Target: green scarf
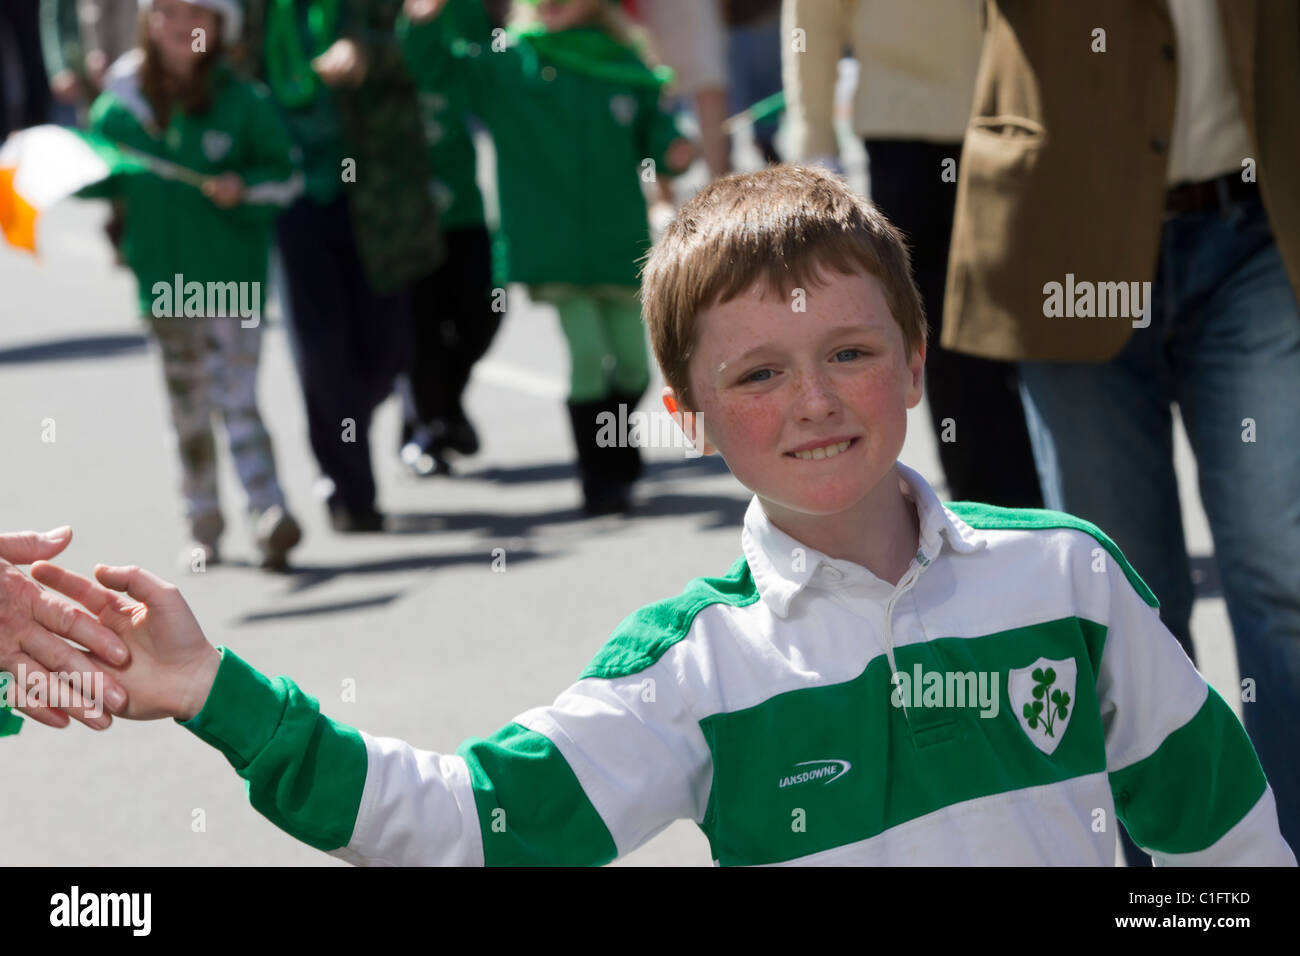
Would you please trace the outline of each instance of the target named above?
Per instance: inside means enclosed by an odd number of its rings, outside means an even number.
[[[614,83],[642,86],[660,87],[672,81],[673,73],[668,67],[648,67],[635,48],[617,41],[601,28],[593,26],[580,26],[553,33],[539,24],[520,29],[512,26],[507,32],[514,41],[531,45],[543,60],[593,78]]]
[[[271,0],[268,6],[265,47],[268,84],[279,103],[291,109],[305,107],[317,95],[321,82],[309,62],[324,52],[335,41],[339,19],[339,0],[309,0],[308,25],[311,41],[311,51],[304,51],[299,33],[295,0]]]

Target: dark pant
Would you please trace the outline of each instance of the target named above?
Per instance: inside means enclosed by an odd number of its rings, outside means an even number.
[[[7,33],[19,62],[18,77],[22,85],[22,96],[17,115],[10,117],[8,113],[7,67],[3,60],[5,48],[0,38],[0,143],[11,131],[49,122],[52,99],[43,59],[39,27],[39,0],[1,0],[0,5],[0,37]]]
[[[305,400],[311,446],[323,473],[335,485],[329,501],[330,509],[363,513],[375,507],[376,488],[370,462],[369,429],[373,411],[391,392],[396,376],[403,370],[411,346],[407,292],[381,296],[373,291],[362,269],[347,203],[341,195],[326,206],[302,196],[282,214],[277,224],[279,250],[285,279],[284,302]]]
[[[954,180],[961,143],[940,144],[917,141],[866,139],[872,199],[891,222],[906,234],[911,248],[913,273],[931,326],[927,342],[926,388],[931,416],[950,499],[979,501],[1009,507],[1042,507],[1042,499],[1019,392],[1016,365],[952,352],[940,347],[944,293],[957,183],[943,180],[943,160],[951,158]]]
[[[492,309],[493,289],[489,232],[481,226],[446,231],[447,256],[440,268],[411,286],[414,349],[409,374],[418,425],[439,421],[453,423],[466,420],[461,401],[475,363],[486,353],[500,326],[503,314]],[[415,423],[407,422],[407,436]]]

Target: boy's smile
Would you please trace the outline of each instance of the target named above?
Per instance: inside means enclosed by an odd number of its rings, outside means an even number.
[[[854,560],[882,576],[892,574],[909,519],[894,467],[905,437],[907,411],[922,399],[924,348],[908,357],[901,329],[890,312],[878,279],[864,272],[847,275],[824,272],[824,284],[806,289],[806,311],[794,311],[791,300],[761,296],[759,287],[699,314],[690,371],[694,408],[701,416],[703,452],[719,451],[736,478],[759,497],[770,520],[787,533],[832,557]],[[883,553],[866,539],[891,540]]]

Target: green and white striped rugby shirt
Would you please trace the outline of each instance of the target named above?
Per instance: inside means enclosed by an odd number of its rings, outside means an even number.
[[[278,826],[319,849],[356,864],[602,864],[634,849],[679,818],[699,824],[718,864],[1113,864],[1119,818],[1160,864],[1294,864],[1296,859],[1280,835],[1273,796],[1242,725],[1158,620],[1155,598],[1109,539],[1094,526],[1066,514],[959,503],[944,507],[921,475],[899,464],[900,484],[919,509],[921,546],[897,588],[853,564],[809,550],[770,524],[756,498],[746,513],[742,555],[722,577],[694,579],[679,596],[641,608],[623,620],[578,680],[549,705],[528,710],[489,738],[468,740],[453,754],[434,753],[353,729],[321,715],[316,702],[285,678],[267,679],[227,649],[204,710],[184,726],[223,751],[247,783],[251,803]]]

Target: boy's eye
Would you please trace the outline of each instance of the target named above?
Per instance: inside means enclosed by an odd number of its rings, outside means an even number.
[[[741,382],[762,381],[768,380],[764,378],[759,378],[755,377],[758,376],[771,373],[772,369],[759,369],[745,377]]]
[[[853,348],[846,348],[836,352],[836,358],[839,359],[846,354],[850,356],[850,357],[844,361],[850,361],[858,357],[858,356],[866,354],[863,349]]]

